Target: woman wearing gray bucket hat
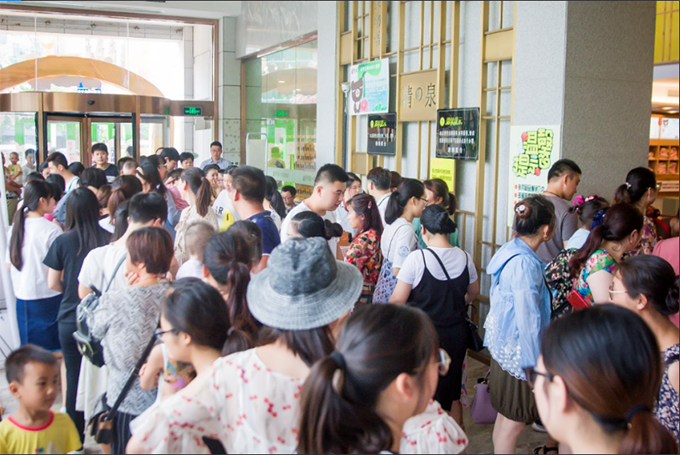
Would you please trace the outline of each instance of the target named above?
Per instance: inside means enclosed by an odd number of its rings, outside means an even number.
[[[248,305],[254,317],[271,329],[271,337],[268,343],[260,347],[224,357],[215,362],[212,389],[215,410],[225,430],[226,449],[228,453],[291,453],[296,449],[298,437],[299,401],[303,384],[313,364],[333,351],[336,335],[360,295],[363,285],[363,277],[355,266],[335,260],[323,238],[291,239],[278,247],[272,252],[266,269],[254,276],[248,287]]]

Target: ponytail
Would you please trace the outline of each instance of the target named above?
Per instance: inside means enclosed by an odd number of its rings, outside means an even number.
[[[647,308],[651,307],[660,314],[667,317],[678,313],[679,303],[678,279],[672,266],[665,259],[650,255],[640,255],[628,259],[619,264],[618,272],[626,292],[634,300],[641,295],[645,296],[648,302]]]
[[[210,183],[207,179],[205,173],[199,168],[192,167],[185,170],[182,174],[181,179],[187,183],[196,197],[196,211],[201,217],[205,217],[207,215],[212,199],[212,188]]]
[[[678,446],[675,439],[672,435],[659,421],[654,415],[649,407],[645,406],[639,406],[632,410],[627,419],[627,426],[624,437],[617,453],[634,454],[678,454]]]
[[[344,231],[341,225],[337,223],[334,223],[328,220],[324,220],[325,239],[330,240],[333,238],[342,236]]]
[[[111,214],[114,227],[114,232],[110,241],[114,242],[122,237],[126,232],[128,228],[129,224],[129,211],[130,201],[126,200],[119,206],[115,212],[115,214]]]
[[[437,205],[431,205],[425,208],[421,216],[421,224],[426,230],[432,234],[439,234],[448,235],[454,233],[457,229],[457,225],[451,218],[447,210],[443,206]]]
[[[397,190],[392,193],[389,198],[385,216],[386,223],[389,225],[395,222],[398,218],[402,216],[407,203],[414,197],[419,198],[423,198],[425,194],[425,187],[423,183],[414,179],[404,179],[399,186]]]
[[[355,404],[348,401],[343,397],[345,371],[332,356],[326,356],[314,365],[307,380],[304,385],[301,397],[301,407],[304,411],[301,420],[298,453],[303,454],[336,453],[378,453],[392,447],[393,436],[390,428],[373,408],[361,403]],[[333,356],[342,355],[334,352]]]
[[[420,404],[423,408],[432,397],[422,393],[428,365],[438,351],[438,339],[436,329],[427,315],[414,307],[389,305],[374,305],[363,308],[352,314],[343,329],[336,347],[337,351],[318,360],[312,368],[301,392],[301,415],[298,453],[378,453],[390,449],[395,441],[389,427],[376,411],[377,402],[381,391],[388,387],[400,374],[409,374],[420,388]],[[394,333],[403,333],[408,335],[394,339]]]
[[[435,199],[441,199],[441,203],[439,205],[443,206],[452,217],[457,209],[457,197],[451,192],[450,192],[447,184],[444,180],[437,178],[424,181],[425,188],[434,194]]]
[[[631,204],[635,204],[640,201],[645,194],[650,188],[656,190],[656,176],[649,168],[640,167],[632,170],[627,174],[626,181],[625,183],[617,188],[614,199],[614,204],[622,203]]]
[[[24,263],[22,254],[25,232],[25,223],[28,212],[37,211],[41,199],[49,200],[54,198],[56,191],[53,185],[45,181],[36,180],[28,183],[24,189],[24,194],[23,205],[21,209],[16,211],[13,220],[12,233],[9,247],[10,249],[10,261],[17,270],[22,271]]]

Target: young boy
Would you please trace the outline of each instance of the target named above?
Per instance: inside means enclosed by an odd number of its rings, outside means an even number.
[[[20,184],[22,180],[20,178],[23,172],[22,168],[19,164],[20,157],[17,152],[11,152],[9,156],[9,160],[11,164],[7,167],[10,173],[10,178]]]
[[[197,222],[188,226],[185,236],[186,249],[190,255],[190,259],[179,268],[176,279],[191,277],[202,279],[204,278],[203,264],[204,252],[207,244],[210,239],[215,233],[215,229],[210,224],[203,222]]]
[[[180,154],[180,158],[181,168],[186,169],[194,166],[194,157],[193,153],[187,152],[185,152]]]
[[[5,365],[9,390],[19,402],[19,409],[6,420],[0,421],[0,454],[32,454],[65,453],[79,450],[82,446],[76,427],[68,415],[54,412],[50,409],[55,401],[59,385],[59,371],[55,356],[42,348],[29,344],[23,346],[8,356]]]

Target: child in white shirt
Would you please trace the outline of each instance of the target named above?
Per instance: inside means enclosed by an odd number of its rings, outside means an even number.
[[[213,226],[205,222],[196,222],[188,227],[185,235],[186,251],[190,254],[190,259],[183,264],[179,269],[177,273],[176,279],[191,277],[202,279],[204,278],[203,256],[207,244],[210,239],[216,232]]]

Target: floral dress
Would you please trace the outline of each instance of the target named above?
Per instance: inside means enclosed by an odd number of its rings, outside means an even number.
[[[353,241],[345,255],[344,261],[354,265],[363,273],[364,283],[362,293],[358,302],[372,304],[373,295],[381,270],[383,259],[381,249],[380,240],[375,229],[371,229],[362,233],[357,237]]]
[[[679,393],[673,388],[668,374],[668,370],[671,364],[678,362],[678,358],[680,351],[680,344],[675,344],[662,352],[662,356],[665,366],[665,370],[656,405],[654,410],[657,418],[673,435],[678,443],[679,437],[680,414],[679,399]]]
[[[586,262],[579,276],[575,281],[574,286],[574,290],[577,290],[588,304],[592,306],[595,303],[592,294],[591,290],[587,282],[588,278],[595,273],[603,270],[613,275],[615,274],[617,266],[616,262],[608,252],[602,249],[598,249]]]
[[[635,256],[645,254],[652,254],[655,246],[658,241],[655,223],[650,217],[644,216],[644,220],[641,235],[640,241],[636,249],[629,253],[630,256]]]

